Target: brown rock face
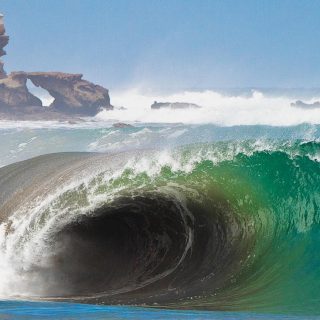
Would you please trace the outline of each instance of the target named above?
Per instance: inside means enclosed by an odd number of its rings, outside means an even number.
[[[27,78],[27,74],[22,72],[15,72],[17,73],[12,73],[7,77],[0,80],[0,109],[7,109],[12,107],[37,106],[42,106],[41,100],[36,97],[29,92],[26,84]]]
[[[100,110],[100,108],[113,109],[109,97],[108,90],[102,87],[82,79],[82,74],[70,74],[54,72],[38,72],[34,73],[20,72],[15,72],[0,80],[0,109],[10,111],[10,108],[20,107],[22,113],[24,109],[27,114],[29,106],[42,106],[42,101],[30,93],[26,84],[28,78],[37,86],[41,87],[49,92],[55,99],[47,110],[55,111],[66,114],[89,116],[95,116]]]
[[[92,116],[98,113],[101,108],[110,109],[114,109],[111,105],[108,90],[100,86],[82,79],[82,74],[71,74],[56,72],[35,72],[27,74],[27,78],[31,80],[35,86],[43,88],[49,92],[51,96],[55,98],[54,102],[49,106],[59,111],[71,114],[75,114]]]
[[[3,19],[3,15],[0,14],[0,57],[5,55],[7,53],[2,49],[8,44],[9,40],[9,38],[6,34],[5,36],[5,29]],[[0,59],[0,79],[5,78],[6,76],[6,74],[3,68],[3,63]]]

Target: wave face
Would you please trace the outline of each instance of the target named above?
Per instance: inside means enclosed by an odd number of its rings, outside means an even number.
[[[167,307],[218,310],[244,310],[314,314],[320,314],[320,249],[320,189],[319,142],[297,142],[278,145],[269,150],[257,149],[255,142],[243,141],[241,145],[230,142],[220,142],[187,146],[170,151],[153,151],[125,152],[111,155],[82,153],[62,153],[43,156],[4,167],[0,171],[0,295],[7,298],[21,297],[109,304],[132,304]]]

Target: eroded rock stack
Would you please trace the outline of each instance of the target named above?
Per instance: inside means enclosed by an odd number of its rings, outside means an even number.
[[[0,80],[0,110],[5,110],[6,108],[9,112],[12,107],[37,106],[42,106],[41,100],[30,93],[28,89],[26,84],[27,80],[27,73],[21,72],[14,72],[4,78]]]
[[[48,91],[50,95],[54,98],[54,100],[50,107],[62,112],[70,114],[80,114],[90,116],[96,115],[102,108],[109,110],[113,109],[113,107],[110,103],[110,97],[107,89],[103,87],[82,79],[82,74],[71,74],[59,72],[31,72],[27,74],[27,78],[31,80],[35,86],[40,87]]]
[[[6,53],[4,49],[3,48],[7,45],[9,41],[9,38],[5,33],[4,21],[3,16],[0,12],[0,57],[4,56]],[[3,63],[0,59],[0,79],[2,79],[6,77],[6,74],[3,67]]]
[[[40,99],[33,95],[27,88],[27,79],[31,80],[36,87],[41,87],[49,92],[54,99],[53,103],[45,110],[61,112],[65,114],[73,114],[87,116],[95,116],[101,109],[112,110],[113,106],[110,103],[110,98],[107,89],[82,79],[82,74],[72,74],[57,72],[12,72],[7,76],[0,80],[0,110],[5,111],[15,110],[19,106],[19,110],[29,112],[28,107],[33,106],[42,107],[42,103]]]

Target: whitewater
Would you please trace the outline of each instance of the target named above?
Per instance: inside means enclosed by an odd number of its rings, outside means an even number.
[[[208,90],[204,91],[184,91],[179,93],[169,94],[147,94],[143,93],[138,89],[132,89],[127,91],[115,92],[112,97],[112,102],[115,106],[127,108],[126,110],[116,109],[112,111],[103,111],[97,115],[97,119],[101,120],[116,119],[134,122],[139,121],[147,123],[173,123],[182,122],[186,124],[214,124],[222,126],[247,125],[254,125],[258,124],[262,125],[281,126],[295,125],[303,123],[320,124],[320,112],[319,108],[311,109],[304,109],[292,107],[291,103],[295,102],[295,97],[267,94],[257,90],[253,90],[240,94],[224,94],[217,91]],[[150,106],[154,101],[163,102],[184,102],[193,103],[199,105],[202,109],[167,110],[166,109],[150,111]],[[307,94],[305,102],[310,103],[320,100],[320,95],[314,94]]]
[[[85,118],[75,123],[62,122],[0,121],[0,293],[2,314],[18,316],[13,306],[21,304],[26,313],[21,316],[28,318],[47,317],[58,318],[111,319],[115,317],[130,319],[151,317],[155,319],[314,319],[320,316],[319,272],[320,206],[320,109],[299,109],[290,105],[296,99],[283,95],[269,95],[256,91],[234,95],[208,91],[161,95],[141,94],[137,89],[113,95],[114,111],[102,111],[94,118]],[[202,109],[170,110],[150,110],[153,100],[197,103]],[[117,122],[130,123],[129,127],[119,128],[112,126]],[[304,98],[309,104],[320,99],[315,95]]]

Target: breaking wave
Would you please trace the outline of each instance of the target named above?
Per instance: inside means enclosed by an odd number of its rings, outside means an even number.
[[[319,143],[298,141],[267,149],[259,148],[254,142],[243,141],[241,146],[226,142],[188,146],[169,151],[144,151],[109,154],[75,153],[63,153],[42,156],[0,168],[0,293],[2,297],[75,301],[108,304],[130,304],[176,308],[194,308],[216,310],[246,310],[319,314],[320,296],[320,252],[319,248],[320,232],[320,188]]]

